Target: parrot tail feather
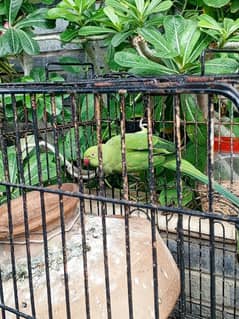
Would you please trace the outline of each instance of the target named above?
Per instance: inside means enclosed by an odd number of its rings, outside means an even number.
[[[182,173],[205,184],[208,185],[209,183],[208,177],[200,171],[193,165],[187,161],[182,159],[181,162],[181,169]],[[213,189],[223,196],[232,203],[239,208],[239,198],[227,189],[222,186],[216,182],[214,180],[213,185]],[[164,167],[171,170],[176,171],[176,160],[174,159],[170,159],[163,164]]]

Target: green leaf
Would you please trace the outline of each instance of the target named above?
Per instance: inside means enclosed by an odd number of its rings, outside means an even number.
[[[192,124],[188,124],[186,127],[187,134],[192,142],[193,142],[197,145],[206,145],[207,139],[207,130],[206,123],[204,124],[197,124],[205,122],[205,120],[201,110],[199,108],[193,95],[181,95],[180,98],[182,111],[183,113],[183,119],[185,119],[187,123],[194,123]]]
[[[10,177],[10,181],[8,182],[12,183],[16,182],[17,176],[17,158],[16,151],[14,147],[8,147],[7,151],[8,159],[8,164]]]
[[[80,22],[80,18],[79,14],[78,14],[73,11],[69,11],[64,8],[53,8],[49,10],[47,16],[48,19],[54,19],[61,18],[66,20],[70,22],[74,22],[79,24]]]
[[[36,113],[37,117],[39,120],[43,119],[44,115],[45,107],[46,105],[46,109],[48,104],[49,106],[49,97],[48,99],[47,97],[45,102],[42,97],[39,97],[37,101],[37,108]]]
[[[230,9],[231,7],[231,12],[233,13],[237,13],[235,12],[239,11],[239,4],[238,0],[232,0],[231,2],[231,6]]]
[[[81,110],[81,121],[92,120],[94,116],[95,107],[94,109],[94,95],[92,94],[87,94],[84,98],[82,103]]]
[[[65,42],[69,42],[71,41],[78,36],[78,34],[79,30],[77,29],[70,29],[68,28],[60,34],[61,41]]]
[[[209,36],[211,40],[210,41],[212,42],[214,40],[218,41],[219,37],[220,39],[220,35],[219,31],[210,29],[202,28],[201,27],[201,31]]]
[[[54,3],[55,2],[57,1],[51,0],[29,0],[30,3],[33,4],[31,3],[36,4],[46,4],[50,5]]]
[[[35,140],[34,135],[28,135],[28,136],[20,139],[20,145],[22,153],[22,159],[23,161],[28,158],[30,154],[33,149],[35,149]]]
[[[115,61],[121,66],[125,67],[130,68],[129,71],[130,72],[134,74],[145,76],[150,75],[154,76],[155,75],[170,74],[174,74],[178,73],[173,69],[170,69],[164,66],[165,65],[158,64],[136,54],[125,51],[120,51],[122,52],[117,52],[115,55]]]
[[[220,8],[226,5],[231,1],[229,0],[203,0],[203,1],[207,6],[216,8]]]
[[[175,185],[170,185],[169,187],[167,183],[167,189],[163,189],[160,193],[159,197],[159,201],[162,206],[169,206],[176,205],[178,202],[178,195],[175,183],[173,183]],[[184,207],[188,205],[193,199],[193,193],[191,188],[184,186],[182,190],[182,206]],[[170,186],[172,187],[170,190]]]
[[[26,83],[30,83],[34,82],[33,78],[30,76],[24,76],[20,78],[19,81],[19,82]]]
[[[81,36],[85,37],[89,36],[100,35],[112,33],[116,32],[112,29],[102,27],[94,26],[84,26],[78,31],[78,35]]]
[[[138,31],[140,35],[142,35],[144,39],[155,47],[155,56],[160,57],[171,58],[177,56],[177,52],[171,50],[164,36],[158,31],[154,29],[147,29],[146,28]]]
[[[178,73],[178,69],[177,65],[174,60],[175,59],[168,58],[170,59],[164,58],[160,59],[162,60],[162,64],[166,66],[166,67],[170,69],[175,70],[176,73]]]
[[[162,0],[153,0],[151,1],[150,1],[145,12],[145,14],[149,15],[155,13],[157,13],[158,12],[156,8],[161,4]]]
[[[14,146],[9,146],[7,149],[8,166],[9,174],[9,180],[7,180],[11,183],[16,183],[17,181],[17,156],[16,151]],[[3,179],[4,176],[5,168],[3,164],[2,152],[0,152],[0,175]],[[6,188],[5,187],[0,185],[0,192],[5,192]],[[0,202],[2,199],[1,197]]]
[[[145,14],[150,15],[156,13],[163,12],[168,10],[172,7],[173,3],[172,1],[163,1],[163,2],[160,0],[152,0],[154,1],[150,1],[145,13]]]
[[[95,131],[92,131],[92,130],[91,126],[83,127],[82,126],[78,128],[79,140],[77,142],[75,138],[76,136],[75,128],[73,128],[69,129],[66,135],[64,143],[64,156],[69,160],[76,160],[77,158],[77,145],[81,146],[80,147],[81,154],[83,154],[86,149],[91,145],[95,144],[96,140]],[[61,151],[63,154],[63,148]]]
[[[41,3],[42,3],[50,5],[53,4],[54,0],[42,0],[38,2]]]
[[[207,160],[207,158],[205,150],[207,149],[207,145],[205,144],[199,145],[198,143],[192,142],[190,141],[187,145],[185,150],[183,153],[183,158],[195,166],[202,172],[204,172],[206,168]]]
[[[239,29],[239,19],[238,19],[235,21],[231,19],[227,18],[225,18],[223,22],[225,30],[226,30],[227,34],[227,38]]]
[[[230,74],[237,73],[239,70],[239,62],[234,59],[230,58],[216,58],[211,60],[210,60],[205,63],[205,73],[208,74]]]
[[[233,42],[239,42],[239,35],[235,35],[235,36],[230,37],[230,41]]]
[[[19,29],[20,30],[16,30],[17,33],[20,40],[21,47],[23,51],[29,55],[34,55],[38,54],[40,50],[37,41],[33,39],[31,35],[24,31]]]
[[[114,58],[115,52],[115,48],[111,45],[109,45],[107,49],[106,56],[106,58],[107,64],[110,69],[111,70],[118,71],[119,69],[119,65],[115,62]]]
[[[54,97],[54,101],[53,103],[50,97],[51,96],[46,96],[45,99],[42,96],[38,99],[39,103],[43,109],[46,107],[46,111],[50,114],[54,113],[53,112],[53,105],[54,102],[55,108],[56,106],[55,113],[56,116],[61,114],[63,106],[62,101],[62,97],[61,95],[57,95]]]
[[[140,14],[143,14],[144,10],[144,0],[135,0],[135,2],[137,9]]]
[[[198,26],[204,28],[215,30],[221,33],[223,28],[221,26],[217,21],[210,16],[205,14],[201,15],[200,14],[199,19]]]
[[[56,19],[60,17],[61,13],[64,13],[65,15],[65,10],[61,8],[52,8],[48,10],[47,17],[49,19]],[[64,18],[63,16],[62,18]]]
[[[0,13],[1,17],[2,15],[6,15],[7,13],[7,9],[4,3],[1,2],[0,5]]]
[[[47,28],[48,26],[47,20],[46,19],[47,9],[43,8],[42,9],[36,10],[32,13],[28,15],[24,18],[19,21],[19,22],[15,24],[15,28],[22,28],[20,29],[31,27],[29,28],[36,27]]]
[[[211,37],[210,36],[206,34],[202,34],[194,47],[194,51],[193,49],[190,56],[188,59],[188,61],[190,61],[192,63],[196,61],[203,51],[205,49],[206,49],[211,41]]]
[[[120,22],[119,18],[115,12],[115,11],[112,7],[108,6],[104,8],[104,12],[109,19],[113,24],[116,27],[117,31],[121,31],[122,27],[121,23]]]
[[[187,64],[188,63],[192,62],[190,58],[191,58],[193,52],[195,47],[197,47],[197,44],[201,34],[198,28],[197,27],[197,23],[193,21],[190,20],[185,23],[185,27],[184,31],[181,36],[180,43],[181,47],[181,51],[180,49],[183,59],[182,64],[183,66]]]
[[[122,43],[128,38],[132,35],[132,31],[127,31],[129,32],[119,32],[119,33],[117,32],[113,37],[111,41],[112,46],[116,48],[118,46]]]
[[[0,57],[3,57],[9,54],[10,53],[10,49],[9,45],[8,40],[6,37],[2,36],[0,36]]]
[[[8,0],[7,2],[6,0],[8,15],[8,21],[11,27],[13,25],[15,20],[22,5],[23,1],[24,0]]]
[[[165,31],[165,37],[169,47],[171,51],[177,52],[177,55],[180,56],[181,54],[181,43],[180,45],[181,40],[181,36],[184,30],[185,25],[185,21],[183,17],[181,16],[166,16],[163,24]]]
[[[95,2],[95,0],[85,0],[87,1],[81,0],[75,0],[75,2],[73,2],[74,5],[79,13],[80,14],[81,14],[86,10],[92,7]],[[72,2],[73,1],[68,1],[69,4],[70,2],[70,7]]]
[[[65,82],[65,78],[60,75],[56,73],[50,73],[49,77],[49,81],[52,82]]]
[[[41,167],[41,180],[44,182],[49,182],[49,180],[55,179],[57,175],[56,168],[56,166],[54,162],[54,155],[49,153],[41,153],[40,155]],[[28,161],[28,165],[25,165],[24,170],[25,185],[39,185],[40,181],[39,182],[38,169],[38,164],[37,159],[35,154],[33,154]],[[31,174],[29,174],[28,167],[29,164],[30,168]]]
[[[46,78],[45,69],[41,67],[36,67],[31,70],[30,75],[33,80],[33,81],[38,82],[45,82],[46,80]]]
[[[162,26],[164,18],[164,16],[162,15],[154,15],[156,16],[151,16],[146,22],[145,20],[144,27],[145,28],[158,27]]]
[[[21,52],[21,43],[19,38],[18,33],[15,29],[11,28],[9,28],[2,37],[3,40],[8,42],[8,44],[10,51],[9,53],[12,54],[17,54]]]
[[[235,134],[236,137],[239,137],[239,118],[234,118],[233,122],[238,125],[233,125],[232,129],[234,134]],[[229,132],[231,130],[231,126],[229,123],[228,128]],[[230,120],[227,122],[231,122],[231,119],[227,119]]]
[[[68,72],[75,73],[79,74],[83,72],[82,66],[78,65],[74,65],[75,63],[79,63],[80,62],[78,58],[67,56],[65,57],[61,57],[59,60],[60,63],[64,63],[62,65],[62,69]],[[64,65],[65,62],[67,64],[72,63],[72,65]]]
[[[127,1],[108,0],[105,1],[106,5],[113,7],[115,11],[119,14],[121,14],[127,12],[129,10],[129,6]]]

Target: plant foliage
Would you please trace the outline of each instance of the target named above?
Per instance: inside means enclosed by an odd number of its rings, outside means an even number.
[[[39,53],[39,46],[37,42],[34,38],[33,27],[41,27],[48,28],[53,26],[53,24],[46,20],[47,8],[42,8],[38,9],[27,1],[19,0],[5,0],[0,3],[0,18],[2,25],[0,28],[1,35],[0,38],[0,56],[14,55],[18,55],[24,52],[29,55],[34,55]]]

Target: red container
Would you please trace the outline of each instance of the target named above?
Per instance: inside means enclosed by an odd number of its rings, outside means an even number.
[[[223,153],[239,153],[239,137],[229,137],[221,136],[219,137],[214,137],[214,152]]]

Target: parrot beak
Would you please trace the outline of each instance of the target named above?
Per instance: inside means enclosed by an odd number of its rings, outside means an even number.
[[[88,167],[89,165],[90,167],[90,160],[88,158],[84,158],[83,160],[84,166]]]

